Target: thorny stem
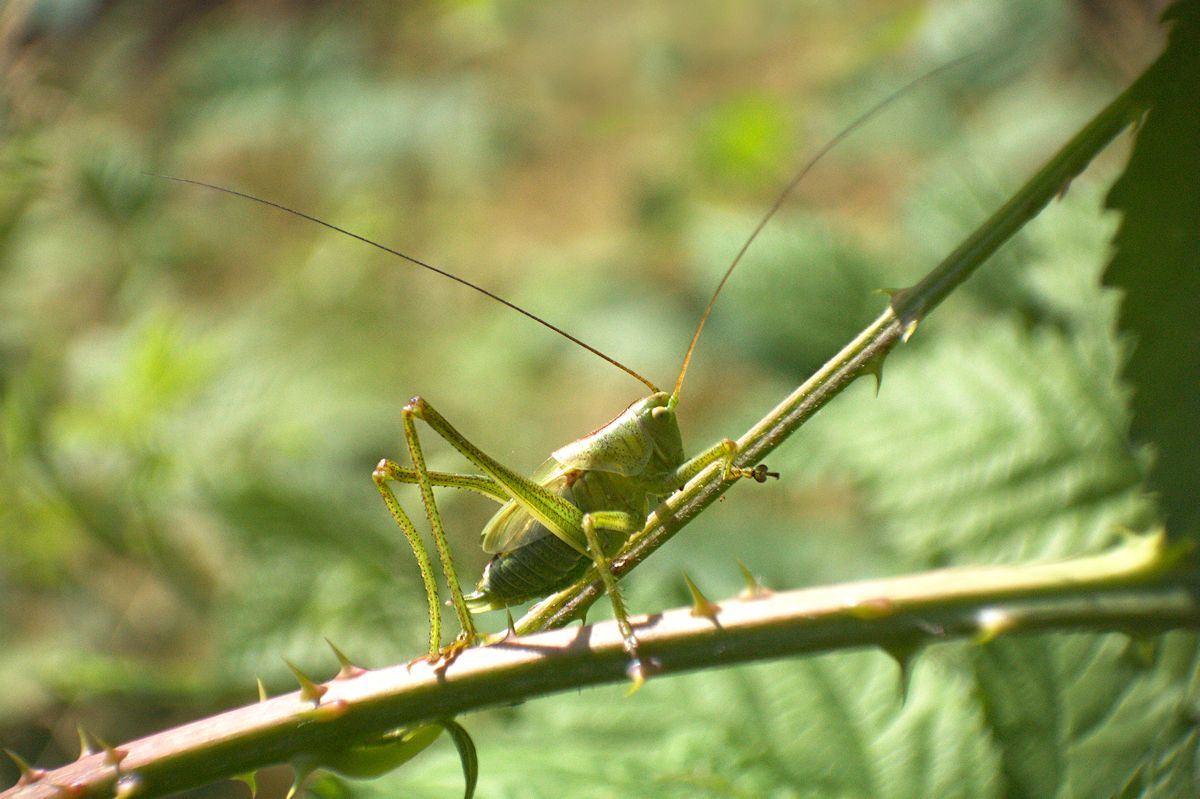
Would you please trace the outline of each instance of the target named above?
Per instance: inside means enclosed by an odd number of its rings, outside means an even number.
[[[665,612],[638,630],[640,644],[654,652],[655,673],[674,673],[750,661],[871,646],[891,652],[916,652],[920,645],[965,637],[985,642],[1001,635],[1048,630],[1126,631],[1141,634],[1200,626],[1200,604],[1186,551],[1159,534],[1137,538],[1101,554],[1048,563],[960,568],[724,601],[715,619],[695,616],[690,607]],[[58,799],[69,797],[113,797],[116,780],[124,778],[131,799],[148,799],[301,757],[320,764],[319,756],[398,728],[451,717],[459,713],[601,683],[625,681],[629,655],[615,621],[580,628],[560,629],[465,650],[449,663],[416,662],[329,680],[316,704],[293,692],[124,744],[110,753],[90,754],[0,794],[0,799]]]
[[[990,257],[1006,241],[1035,216],[1056,196],[1060,196],[1098,153],[1143,112],[1139,80],[1103,109],[1009,200],[916,285],[892,293],[890,303],[880,316],[737,441],[739,452],[734,465],[748,468],[760,462],[852,381],[863,373],[877,372],[889,350],[912,334],[919,322]],[[733,483],[724,479],[719,466],[707,468],[679,492],[668,499],[612,561],[611,573],[618,578],[638,565],[720,497]],[[537,604],[515,624],[519,635],[560,626],[581,617],[602,594],[603,584],[593,569],[576,582]]]

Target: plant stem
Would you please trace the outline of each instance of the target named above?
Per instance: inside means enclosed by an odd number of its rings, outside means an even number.
[[[1049,630],[1132,631],[1141,634],[1200,625],[1200,608],[1193,574],[1180,568],[1185,552],[1159,534],[1137,538],[1102,554],[1041,564],[969,567],[723,601],[711,620],[682,607],[650,618],[635,618],[641,646],[657,674],[675,673],[743,662],[872,646],[911,657],[922,644],[967,637],[983,642],[1003,634]],[[582,628],[555,630],[463,651],[451,664],[432,665],[423,661],[330,679],[317,705],[296,691],[120,746],[120,774],[137,783],[136,799],[145,799],[227,778],[304,755],[319,763],[321,755],[392,730],[491,706],[602,683],[626,681],[627,652],[615,622],[606,622]],[[108,753],[92,754],[1,794],[0,799],[60,799],[64,785],[73,797],[112,796],[118,773]]]
[[[884,359],[897,343],[907,340],[920,321],[1055,197],[1061,196],[1092,159],[1143,112],[1139,80],[1104,108],[1010,199],[915,286],[893,292],[889,306],[870,325],[739,439],[737,465],[747,467],[757,464],[863,372],[879,374]],[[612,575],[619,577],[638,565],[729,489],[733,483],[723,480],[719,466],[706,469],[652,514],[643,530],[633,536],[612,562]],[[579,618],[602,595],[603,585],[593,569],[574,583],[537,604],[517,622],[515,630],[521,634],[557,627]]]

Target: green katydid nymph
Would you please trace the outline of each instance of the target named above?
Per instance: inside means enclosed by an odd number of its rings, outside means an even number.
[[[479,640],[472,613],[508,608],[563,588],[593,565],[609,596],[629,659],[627,674],[639,684],[650,670],[638,652],[638,641],[608,563],[634,532],[641,530],[655,505],[714,463],[729,481],[750,477],[759,482],[778,476],[762,465],[740,464],[737,444],[725,438],[689,459],[685,454],[676,414],[681,388],[700,335],[722,289],[748,249],[806,174],[840,141],[918,83],[961,62],[961,58],[937,68],[901,87],[860,115],[824,145],[792,178],[740,247],[714,291],[694,331],[672,391],[667,394],[636,371],[539,316],[478,285],[417,258],[290,207],[235,190],[183,178],[170,179],[202,186],[271,206],[356,239],[482,293],[586,349],[644,384],[652,393],[636,401],[602,427],[554,451],[530,478],[507,468],[474,445],[421,397],[415,397],[402,408],[403,430],[413,466],[406,467],[386,458],[379,462],[372,475],[386,506],[410,543],[420,568],[430,607],[430,658],[448,657]],[[466,489],[489,497],[503,505],[481,531],[483,549],[493,555],[473,593],[463,595],[434,494],[435,487]],[[421,537],[390,486],[393,482],[417,484],[461,630],[455,642],[444,649],[441,642],[439,591],[431,559]],[[430,471],[426,466],[415,422],[419,418],[481,471],[481,475]]]

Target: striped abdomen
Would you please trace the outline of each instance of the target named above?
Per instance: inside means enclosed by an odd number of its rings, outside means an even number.
[[[591,563],[591,559],[532,519],[531,527],[518,544],[495,555],[486,567],[475,592],[466,598],[473,611],[500,609],[545,596],[565,586],[583,574]],[[625,511],[643,518],[647,511],[647,494],[631,486],[629,478],[605,472],[579,471],[557,485],[557,492],[584,511],[607,510]],[[620,547],[625,537],[622,533],[601,529],[597,531],[606,554],[610,555]]]

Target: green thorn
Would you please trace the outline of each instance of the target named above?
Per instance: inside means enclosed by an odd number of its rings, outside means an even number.
[[[80,744],[80,759],[95,754],[99,751],[94,744],[87,733],[82,724],[76,724],[77,732]]]
[[[685,573],[684,578],[688,588],[692,596],[693,603],[690,614],[694,617],[703,617],[707,618],[711,621],[715,622],[720,610],[719,606],[706,598],[689,576]]]
[[[93,737],[105,753],[104,763],[111,766],[119,772],[121,762],[128,756],[128,752],[123,749],[113,747],[100,737],[93,734]]]
[[[640,659],[635,658],[626,669],[626,674],[631,683],[623,695],[627,698],[631,697],[640,690],[645,683],[647,678],[645,669]]]
[[[483,637],[483,646],[488,646],[508,641],[511,638],[517,637],[517,633],[513,616],[510,608],[506,606],[504,609],[506,614],[506,630],[502,633],[494,633]]]
[[[21,757],[17,753],[10,749],[5,748],[4,751],[16,765],[20,772],[20,777],[17,784],[19,786],[32,784],[41,780],[46,774],[45,770],[32,767]]]
[[[762,599],[772,594],[749,569],[741,559],[735,559],[744,581],[745,585],[744,589],[739,593],[738,598],[744,600]]]
[[[138,793],[142,787],[143,783],[141,777],[135,773],[130,773],[122,776],[117,782],[114,791],[114,799],[128,799]]]
[[[333,652],[340,665],[340,670],[334,679],[351,679],[366,673],[367,670],[354,664],[345,654],[342,650],[335,645],[328,637],[324,639]]]
[[[878,596],[860,600],[846,607],[847,613],[853,618],[869,621],[892,617],[897,613],[897,607],[891,599],[885,596]]]
[[[976,643],[985,644],[997,639],[999,636],[1016,628],[1018,624],[1018,618],[1010,612],[997,608],[984,608],[976,615],[976,622],[978,626],[978,633],[975,639]]]
[[[1145,669],[1153,666],[1159,651],[1159,639],[1143,634],[1131,634],[1128,638],[1127,644],[1123,653],[1124,657],[1138,667]]]
[[[1194,556],[1198,547],[1191,539],[1169,540],[1165,527],[1160,527],[1151,532],[1142,534],[1128,532],[1125,537],[1126,546],[1134,548],[1135,553],[1139,549],[1152,555],[1158,569],[1165,570],[1178,565],[1183,561]]]
[[[391,772],[415,757],[437,740],[445,729],[439,721],[414,727],[403,727],[392,730],[376,739],[363,741],[342,748],[318,750],[306,753],[292,762],[299,772],[315,766],[352,779],[372,779]]]
[[[294,779],[286,795],[285,799],[293,799],[300,790],[307,779],[315,770],[315,766],[311,765],[298,765],[293,761]]]
[[[893,642],[893,643],[881,645],[882,650],[898,664],[899,689],[902,706],[906,704],[910,691],[912,679],[912,666],[920,649],[920,644],[916,642]]]
[[[904,326],[902,341],[907,342],[915,331],[920,320],[919,317],[906,319],[901,316],[899,306],[905,301],[911,290],[910,288],[883,288],[876,291],[889,297],[889,305],[897,318]]]
[[[251,791],[252,799],[256,799],[257,795],[257,785],[255,772],[251,771],[244,774],[234,776],[233,779],[245,783]]]
[[[881,288],[876,292],[889,297],[889,304],[897,318],[903,326],[901,339],[906,344],[915,332],[920,321],[920,317],[905,319],[901,317],[898,306],[905,300],[911,289],[907,288]]]
[[[327,721],[341,717],[349,710],[350,704],[344,699],[336,699],[332,701],[316,704],[310,709],[302,711],[298,714],[301,718],[317,721]]]
[[[265,702],[269,699],[264,683],[260,677],[256,677],[256,681],[258,693],[259,702]]]
[[[314,706],[319,705],[321,699],[328,689],[327,686],[317,684],[290,661],[284,658],[284,662],[297,680],[300,686],[300,697],[302,701],[308,701],[313,702]]]
[[[860,373],[874,377],[876,382],[875,391],[875,395],[878,396],[881,390],[883,371],[884,365],[888,351],[882,350],[865,362]]]

